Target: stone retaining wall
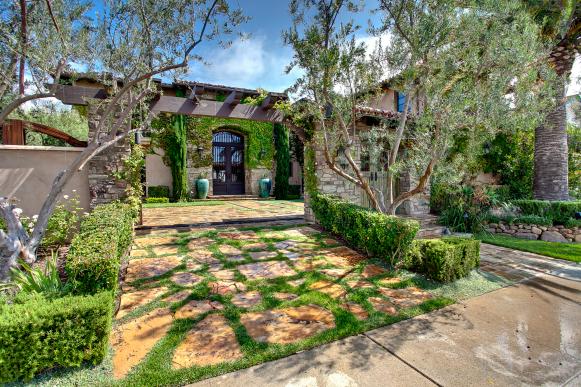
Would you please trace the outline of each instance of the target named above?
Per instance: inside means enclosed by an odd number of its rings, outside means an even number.
[[[571,228],[567,228],[561,225],[547,227],[545,226],[530,224],[512,224],[512,225],[502,222],[498,223],[489,223],[485,230],[493,234],[497,234],[532,240],[540,240],[552,242],[572,242],[581,243],[581,228],[577,227]]]

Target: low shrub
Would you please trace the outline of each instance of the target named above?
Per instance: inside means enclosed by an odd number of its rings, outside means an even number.
[[[433,185],[432,188],[435,189],[435,198],[431,200],[432,211],[440,213],[439,222],[456,232],[471,232],[475,233],[481,231],[486,215],[490,209],[494,198],[488,190],[484,190],[480,187],[460,186],[462,187],[439,185]]]
[[[581,228],[581,219],[570,219],[563,223],[566,228],[573,228],[578,227],[576,228]]]
[[[79,366],[84,362],[99,363],[107,354],[114,302],[111,292],[103,292],[95,295],[85,296],[68,296],[52,300],[48,300],[39,295],[28,298],[23,304],[0,304],[0,384],[20,379],[29,379],[41,371],[58,366]]]
[[[80,232],[74,238],[70,247],[65,267],[70,283],[74,292],[80,294],[93,294],[102,290],[117,290],[118,276],[121,258],[130,246],[132,239],[134,212],[128,204],[111,203],[96,207],[92,213],[81,222]]]
[[[170,197],[170,191],[168,186],[149,186],[147,190],[148,197]]]
[[[415,236],[419,229],[419,222],[387,215],[358,206],[326,195],[316,194],[311,199],[311,207],[317,219],[324,228],[343,237],[348,244],[360,250],[364,251],[371,256],[386,258],[393,268],[402,264],[403,259],[408,251]]]
[[[534,215],[529,215],[513,216],[507,215],[503,216],[487,215],[486,220],[490,223],[498,223],[503,222],[511,225],[514,224],[526,224],[546,226],[548,227],[553,225],[552,219],[540,216]]]
[[[480,260],[480,241],[470,238],[449,237],[440,239],[424,239],[414,240],[411,248],[406,258],[406,267],[411,270],[416,272],[421,273],[427,277],[440,282],[450,282],[468,275],[473,268],[479,266]]]
[[[169,203],[169,198],[167,197],[149,197],[145,199],[145,203]]]
[[[532,200],[515,200],[511,202],[519,208],[523,215],[535,215],[551,219],[554,223],[563,225],[569,220],[575,218],[575,212],[581,212],[581,201],[554,201]]]

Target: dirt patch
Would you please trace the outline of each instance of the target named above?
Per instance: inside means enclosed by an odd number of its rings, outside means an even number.
[[[114,350],[113,363],[113,374],[116,379],[124,377],[132,368],[143,360],[152,348],[159,340],[165,336],[171,326],[173,320],[170,309],[155,309],[147,314],[114,329],[112,333],[110,341]]]

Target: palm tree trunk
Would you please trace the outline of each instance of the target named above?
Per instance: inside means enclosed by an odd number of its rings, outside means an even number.
[[[568,157],[566,103],[566,86],[573,64],[577,47],[573,44],[564,39],[554,48],[549,59],[562,81],[558,87],[562,94],[555,109],[548,114],[543,124],[535,129],[534,171],[533,194],[535,199],[544,200],[569,200],[568,185]]]

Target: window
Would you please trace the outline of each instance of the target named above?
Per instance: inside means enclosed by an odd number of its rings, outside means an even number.
[[[291,161],[290,160],[289,167],[289,177],[293,177],[294,170],[293,166],[293,162]]]
[[[366,172],[370,171],[370,158],[368,153],[363,153],[361,154],[361,158],[360,167],[362,172]]]
[[[397,92],[397,112],[403,112],[405,104],[405,95],[402,93]]]

